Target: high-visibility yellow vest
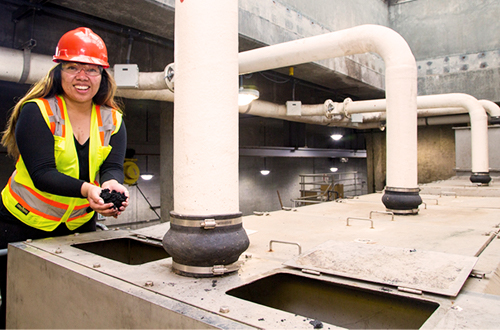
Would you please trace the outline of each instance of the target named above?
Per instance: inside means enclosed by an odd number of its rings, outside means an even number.
[[[89,203],[86,198],[69,197],[52,194],[38,190],[33,183],[21,155],[16,164],[16,169],[11,176],[8,183],[1,193],[4,205],[12,214],[27,225],[46,231],[52,231],[63,221],[71,231],[77,228],[92,218],[94,211],[88,212]],[[73,132],[67,112],[66,104],[62,95],[46,99],[35,99],[27,102],[35,102],[39,108],[54,137],[54,152],[57,171],[75,178],[79,178],[79,162],[75,145]],[[119,131],[122,121],[122,114],[116,110],[105,106],[99,106],[94,104],[92,109],[89,148],[89,172],[90,182],[98,185],[98,174],[100,167],[110,152],[112,147],[108,144],[112,135]]]

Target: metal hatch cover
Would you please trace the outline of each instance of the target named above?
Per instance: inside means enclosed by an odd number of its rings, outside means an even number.
[[[478,258],[460,255],[429,251],[422,251],[413,249],[381,246],[374,244],[369,244],[353,242],[339,242],[330,240],[303,254],[284,263],[284,265],[296,268],[316,271],[327,274],[340,276],[387,285],[412,289],[449,296],[456,296],[471,272]]]

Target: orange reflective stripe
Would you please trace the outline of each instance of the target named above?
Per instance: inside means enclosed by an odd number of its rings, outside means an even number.
[[[76,206],[75,205],[74,210],[80,210],[86,208],[90,206],[90,204],[83,204],[85,205]]]
[[[8,184],[9,190],[14,199],[26,209],[32,213],[42,217],[48,220],[57,221],[59,222],[61,220],[59,217],[55,217],[44,213],[37,210],[24,203],[20,196],[17,195],[13,190],[11,186],[11,179],[9,179]]]
[[[98,122],[100,141],[101,139],[101,146],[104,145],[104,141],[105,135],[103,131],[101,131],[102,126],[103,126],[101,114],[100,107],[100,105],[96,105],[95,107],[96,109],[96,113]]]
[[[54,115],[53,114],[53,113],[51,108],[49,104],[47,99],[43,98],[39,99],[43,102],[46,108],[47,113],[49,117]]]
[[[44,103],[45,107],[45,108],[49,117],[49,118],[53,116],[53,113],[51,108],[49,104],[47,99],[41,98],[43,99],[39,99]],[[49,125],[50,125],[50,129],[53,135],[55,133],[56,123],[54,122],[50,122]]]
[[[56,100],[57,100],[60,111],[60,114],[64,124],[62,126],[62,137],[65,137],[66,135],[65,116],[64,105],[62,100],[59,96],[55,96]]]
[[[101,116],[100,105],[95,105],[96,113],[98,122],[98,126],[101,127],[102,127],[102,120]]]

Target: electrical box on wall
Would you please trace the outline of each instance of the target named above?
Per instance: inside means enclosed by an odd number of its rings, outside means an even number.
[[[139,69],[137,64],[114,64],[114,78],[118,87],[125,88],[138,88],[139,73]]]
[[[300,116],[301,114],[301,102],[299,101],[287,101],[286,104],[287,115],[290,116]]]

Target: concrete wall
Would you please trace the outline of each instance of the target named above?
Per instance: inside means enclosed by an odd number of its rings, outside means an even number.
[[[428,183],[434,181],[447,179],[455,175],[455,141],[453,127],[452,125],[445,125],[441,126],[423,126],[418,128],[418,183]]]
[[[369,193],[379,192],[384,190],[386,185],[386,136],[385,132],[378,131],[375,131],[365,134],[367,147],[367,165],[368,171],[367,175],[368,189]]]
[[[444,125],[442,126],[420,126],[418,129],[418,184],[433,182],[434,181],[447,179],[455,175],[455,139],[453,125]],[[380,132],[374,131],[366,134],[368,171],[368,189],[370,192],[381,191],[385,188],[386,166],[386,139],[385,132]],[[470,144],[470,135],[469,137],[469,146]]]
[[[436,1],[432,0],[418,0],[416,1],[403,1],[390,7],[390,17],[391,27],[400,33],[410,45],[417,61],[432,58],[449,56],[455,54],[461,54],[500,49],[500,41],[498,34],[500,23],[498,16],[500,9],[500,2],[496,0],[483,0],[479,1],[459,0]]]
[[[444,1],[418,0],[416,1],[403,1],[390,7],[390,27],[399,32],[409,44],[416,58],[419,71],[419,95],[425,95],[458,92],[469,94],[479,99],[486,99],[500,103],[500,40],[498,33],[500,29],[500,2],[496,0],[473,1],[467,0],[450,0]]]

